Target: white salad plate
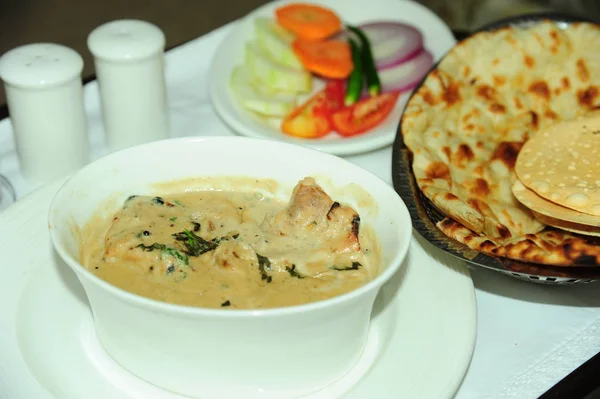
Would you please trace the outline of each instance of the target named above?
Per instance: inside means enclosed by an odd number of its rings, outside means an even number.
[[[401,94],[394,109],[384,122],[370,131],[353,137],[343,137],[333,133],[318,139],[303,139],[285,135],[279,128],[280,120],[262,118],[246,110],[238,103],[230,86],[230,76],[234,67],[244,63],[244,44],[255,37],[254,26],[254,18],[264,16],[274,17],[274,10],[290,0],[281,0],[268,3],[239,20],[217,49],[209,71],[209,87],[212,104],[219,115],[236,133],[243,135],[284,141],[306,146],[337,155],[347,155],[370,151],[386,146],[393,142],[402,112],[412,91],[407,91]],[[356,25],[372,21],[397,21],[411,24],[420,30],[424,38],[424,45],[432,54],[436,63],[456,42],[450,28],[436,15],[426,7],[416,2],[408,0],[379,0],[359,1],[335,0],[311,0],[311,2],[321,4],[335,11],[345,22]],[[315,89],[322,87],[315,81]]]
[[[75,275],[54,252],[48,235],[47,214],[51,201],[63,181],[59,181],[26,196],[0,215],[0,327],[0,398],[21,399],[183,399],[183,397],[163,390],[144,381],[123,369],[105,353],[95,334],[91,311],[85,294]],[[367,346],[361,358],[352,370],[339,381],[303,399],[438,398],[451,398],[457,390],[468,368],[476,339],[476,308],[474,287],[465,264],[438,250],[422,239],[414,237],[404,267],[382,288],[374,308]]]

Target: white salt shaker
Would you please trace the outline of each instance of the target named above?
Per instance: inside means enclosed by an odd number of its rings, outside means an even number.
[[[166,88],[164,72],[164,56],[165,36],[158,27],[148,22],[137,20],[117,20],[102,25],[93,30],[88,37],[88,47],[94,57],[96,73],[99,84],[104,125],[108,145],[111,151],[147,142],[163,139],[169,136],[169,118],[167,109]]]
[[[8,108],[13,129],[17,153],[19,158],[21,172],[26,180],[35,185],[46,183],[76,170],[89,162],[89,147],[86,118],[83,101],[83,91],[81,79],[83,60],[77,52],[62,45],[47,43],[36,43],[22,46],[9,51],[0,58],[0,78],[4,81]]]

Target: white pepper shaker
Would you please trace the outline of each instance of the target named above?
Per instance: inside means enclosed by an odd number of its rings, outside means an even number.
[[[49,43],[37,43],[18,47],[7,52],[0,59],[0,77],[4,82],[6,97],[22,174],[29,183],[36,185],[46,183],[76,170],[89,162],[89,146],[86,117],[84,108],[81,75],[83,67],[83,60],[77,52],[65,46]]]
[[[88,37],[88,47],[93,55],[100,92],[104,126],[109,150],[115,150],[146,142],[163,139],[169,136],[169,119],[167,107],[166,90],[164,71],[164,56],[165,36],[158,27],[148,22],[137,20],[117,20],[102,25],[93,30]]]

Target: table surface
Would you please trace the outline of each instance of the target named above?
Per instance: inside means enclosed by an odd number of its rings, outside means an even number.
[[[561,287],[535,285],[481,269],[470,269],[475,285],[478,304],[478,339],[470,368],[456,397],[460,399],[471,398],[536,398],[600,350],[600,284]],[[176,116],[174,129],[181,135],[194,129],[198,135],[209,134],[212,129],[227,129],[214,114],[209,101],[206,86],[208,63],[217,46],[231,28],[230,24],[207,35],[194,40],[167,53],[167,75],[171,113]],[[20,176],[9,119],[0,121],[0,172],[12,180],[20,197],[35,189]],[[86,86],[85,94],[86,108],[90,122],[90,135],[93,148],[99,146],[97,138],[102,132],[96,84],[92,82]],[[379,170],[372,170],[391,183],[390,168],[391,148],[386,148],[375,153],[350,158],[355,161],[378,158]],[[103,152],[99,150],[92,154],[94,159]],[[193,81],[194,90],[188,88]]]

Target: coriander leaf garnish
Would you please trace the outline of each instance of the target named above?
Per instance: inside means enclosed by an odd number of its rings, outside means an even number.
[[[190,231],[191,230],[184,229],[183,231],[172,235],[177,241],[181,241],[185,247],[184,253],[190,256],[198,256],[216,249],[221,242],[237,238],[240,234],[235,234],[231,236],[225,236],[208,241]],[[199,229],[200,225],[196,223]]]
[[[173,257],[184,265],[188,266],[189,262],[188,257],[180,252],[174,248],[168,247],[164,244],[154,243],[149,246],[142,244],[137,245],[136,247],[148,252],[152,251],[157,250],[161,251],[161,258],[167,256]]]
[[[341,268],[334,266],[330,267],[330,269],[338,271],[342,271],[357,270],[362,266],[360,262],[353,261],[355,262],[352,262],[351,266],[345,267],[341,267]]]
[[[152,245],[148,246],[147,246],[142,243],[136,246],[138,248],[140,248],[145,251],[150,252],[154,250],[162,250],[166,249],[166,245],[157,243],[153,243]]]
[[[267,270],[271,270],[271,264],[270,260],[266,257],[256,253],[258,261],[258,265],[259,271],[261,275],[262,280],[266,280],[267,283],[270,283],[272,281],[272,277],[267,274]]]
[[[192,256],[199,256],[205,253],[213,250],[218,247],[218,242],[208,241],[200,237],[189,230],[186,229],[182,232],[173,234],[176,240],[182,242],[186,249],[184,251],[187,255]]]
[[[161,197],[157,196],[152,199],[152,202],[157,205],[164,205],[164,199]]]
[[[171,256],[177,259],[183,263],[184,265],[188,265],[189,263],[189,259],[187,255],[183,254],[176,249],[172,248],[165,248],[165,249],[161,251],[161,256],[166,255]]]
[[[299,279],[302,279],[306,277],[300,274],[296,271],[296,265],[292,264],[291,268],[287,266],[285,267],[286,271],[291,275],[289,276],[295,277]]]

